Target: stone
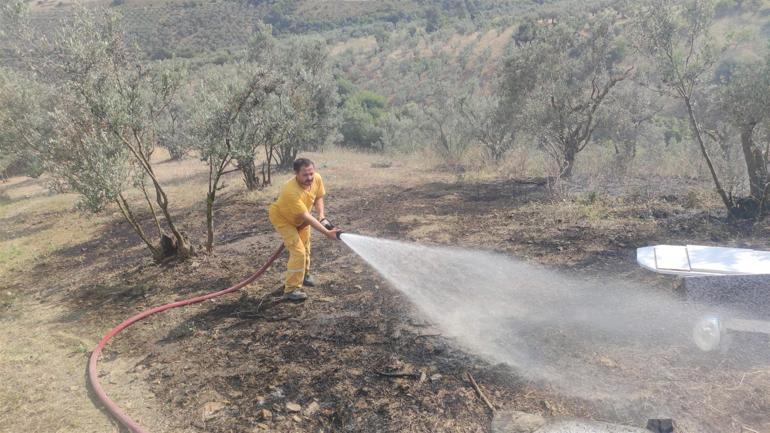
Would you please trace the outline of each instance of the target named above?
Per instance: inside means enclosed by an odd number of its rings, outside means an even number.
[[[625,426],[617,424],[611,424],[602,422],[586,420],[566,419],[549,421],[547,424],[532,433],[650,433],[649,430],[638,428]]]
[[[674,423],[672,419],[649,419],[646,428],[650,431],[654,433],[674,433],[675,429]]]
[[[608,368],[616,368],[617,366],[616,362],[609,358],[605,356],[603,356],[599,358],[599,362],[604,366]]]
[[[299,404],[290,402],[288,403],[286,403],[286,409],[290,412],[300,412],[302,408],[301,407]]]
[[[214,402],[209,402],[203,405],[199,410],[200,417],[204,420],[208,420],[215,417],[217,413],[226,407],[226,403],[219,401],[212,401]]]
[[[257,418],[261,420],[271,420],[272,418],[272,413],[270,410],[266,409],[260,409],[257,413]]]
[[[516,411],[500,411],[496,413],[492,422],[492,433],[533,433],[538,429],[546,424],[545,418],[539,415]]]
[[[320,408],[320,406],[317,402],[313,401],[304,409],[303,414],[306,416],[311,416],[317,412]]]

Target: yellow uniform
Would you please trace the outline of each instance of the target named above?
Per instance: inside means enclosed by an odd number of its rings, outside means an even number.
[[[282,237],[286,248],[290,252],[284,289],[287,294],[302,287],[305,274],[309,271],[310,263],[310,237],[311,229],[310,225],[300,228],[304,221],[301,215],[312,210],[315,200],[324,196],[325,192],[323,181],[319,173],[314,173],[312,186],[306,191],[294,176],[283,185],[277,200],[269,206],[269,220]]]

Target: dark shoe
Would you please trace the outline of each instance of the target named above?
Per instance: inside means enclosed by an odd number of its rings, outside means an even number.
[[[303,282],[303,286],[308,287],[315,287],[315,282],[312,276],[308,274],[305,274]]]
[[[294,290],[294,291],[284,294],[284,298],[287,300],[294,301],[303,301],[307,299],[309,297],[303,292],[298,290]]]

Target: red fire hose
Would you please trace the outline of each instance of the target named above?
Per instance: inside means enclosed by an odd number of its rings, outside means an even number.
[[[251,283],[257,279],[268,269],[284,250],[285,246],[281,245],[261,268],[251,276],[235,285],[223,290],[195,297],[189,299],[158,306],[142,312],[127,319],[111,330],[104,336],[90,356],[88,368],[89,381],[97,397],[111,414],[124,426],[134,433],[149,433],[122,411],[120,407],[107,396],[99,381],[97,373],[97,362],[100,355],[109,340],[126,328],[143,319],[154,314],[175,308],[197,303],[236,291]]]

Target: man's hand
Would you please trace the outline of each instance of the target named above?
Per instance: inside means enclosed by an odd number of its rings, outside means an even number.
[[[302,216],[304,223],[299,227],[303,227],[305,225],[309,225],[315,229],[322,233],[331,239],[337,239],[337,233],[341,230],[335,229],[329,230],[308,212],[305,212]]]
[[[337,236],[338,234],[341,230],[335,228],[331,230],[329,230],[324,234],[330,239],[335,240],[339,240],[339,238]]]
[[[324,218],[319,218],[319,222],[326,228],[331,231],[334,227],[330,221],[328,219]]]

